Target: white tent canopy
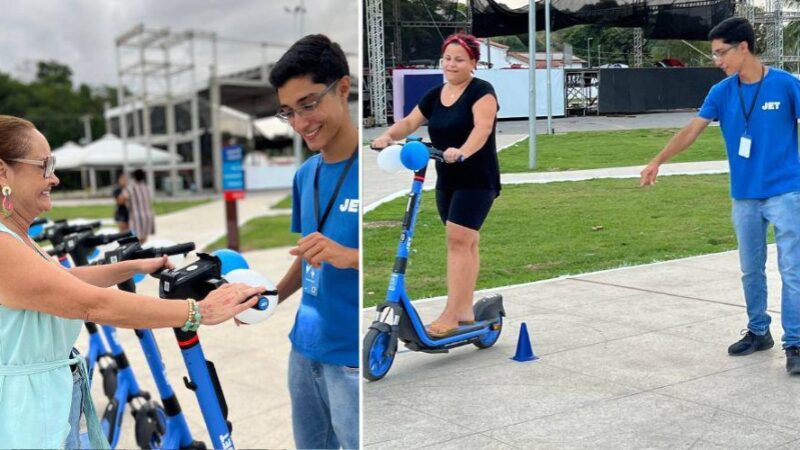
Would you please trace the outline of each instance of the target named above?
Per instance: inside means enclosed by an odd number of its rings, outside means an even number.
[[[153,147],[148,148],[143,145],[128,141],[123,150],[122,140],[112,134],[108,134],[84,147],[77,165],[70,167],[66,164],[74,161],[65,161],[63,165],[57,153],[58,169],[65,169],[81,167],[98,167],[121,166],[125,165],[140,166],[147,164],[147,154],[149,149],[152,164],[165,164],[171,162],[169,152]],[[176,155],[179,162],[183,160],[180,155]]]
[[[83,187],[87,185],[87,175],[90,192],[94,193],[97,189],[97,170],[111,170],[112,175],[127,164],[128,167],[143,167],[147,165],[148,157],[154,166],[168,164],[172,159],[169,152],[153,147],[148,147],[129,141],[123,150],[123,141],[111,134],[106,134],[100,139],[82,147],[70,142],[52,152],[56,159],[56,170],[80,170]],[[176,155],[177,161],[182,161],[181,155]]]
[[[84,148],[71,141],[69,141],[62,146],[52,151],[53,156],[55,156],[57,160],[57,165],[59,169],[72,169],[79,168],[81,163],[79,162],[83,159]]]
[[[295,134],[292,128],[288,123],[285,123],[276,117],[270,117],[268,118],[254,120],[253,125],[260,134],[268,139],[274,139],[280,137],[291,137]]]

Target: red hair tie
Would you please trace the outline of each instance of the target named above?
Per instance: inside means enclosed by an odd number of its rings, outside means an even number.
[[[467,43],[464,39],[457,35],[453,35],[446,40],[444,44],[442,49],[442,53],[444,53],[444,49],[448,46],[453,43],[457,43],[464,48],[467,52],[470,58],[477,61],[478,58],[474,51]]]

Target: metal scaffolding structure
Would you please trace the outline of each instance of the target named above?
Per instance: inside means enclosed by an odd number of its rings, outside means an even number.
[[[382,0],[366,0],[367,28],[368,55],[369,67],[369,89],[371,110],[375,125],[382,126],[387,124],[386,107],[387,103],[386,86],[386,75],[384,53],[384,40],[383,9]]]
[[[388,121],[388,114],[387,110],[389,89],[387,83],[391,81],[387,76],[385,51],[384,30],[385,24],[384,19],[383,0],[365,0],[367,52],[369,75],[364,91],[369,96],[372,124],[378,126],[386,125]],[[402,35],[402,28],[462,28],[468,31],[471,27],[471,11],[467,0],[467,21],[444,21],[431,19],[427,20],[401,20],[400,0],[393,0],[392,7],[392,19],[391,23],[393,39],[391,46],[392,66],[403,62]]]
[[[794,21],[800,20],[800,10],[787,8],[787,3],[782,0],[768,0],[760,1],[756,6],[756,0],[742,0],[737,5],[737,14],[746,18],[755,25],[763,25],[766,31],[765,48],[758,50],[764,62],[782,69],[786,63],[800,63],[800,55],[789,55],[785,54],[784,39],[785,28],[788,24]]]
[[[248,88],[269,88],[266,46],[283,48],[287,45],[221,38],[212,32],[196,31],[174,32],[167,28],[148,28],[142,23],[115,38],[118,81],[118,118],[125,162],[123,170],[128,173],[127,146],[131,141],[148,147],[163,147],[169,152],[173,160],[169,165],[154,167],[148,151],[146,169],[150,191],[155,191],[156,174],[168,172],[168,182],[162,184],[165,190],[173,194],[181,189],[184,176],[199,190],[212,181],[215,191],[221,190],[221,89],[230,86]],[[239,48],[261,49],[261,64],[254,69],[240,71],[224,76],[220,76],[218,46],[221,41]],[[211,167],[204,167],[201,140],[207,132],[211,137]],[[153,113],[163,117],[164,126],[153,131],[153,124],[162,122],[152,120]],[[183,120],[175,121],[179,111]],[[179,154],[184,161],[177,160]]]
[[[643,49],[644,45],[643,32],[643,28],[634,28],[634,67],[638,68],[642,67],[643,61]]]

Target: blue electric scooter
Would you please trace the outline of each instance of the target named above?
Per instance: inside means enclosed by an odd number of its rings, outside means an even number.
[[[139,341],[158,390],[163,406],[153,402],[152,407],[140,408],[135,415],[135,433],[137,444],[140,448],[163,449],[199,450],[207,448],[203,442],[194,440],[179,402],[171,385],[166,377],[165,369],[157,343],[151,330],[147,329],[136,329],[134,331]],[[104,254],[103,263],[110,264],[130,260],[154,258],[164,255],[185,254],[195,249],[195,243],[188,243],[162,248],[142,248],[138,238],[132,237],[118,241],[119,247]],[[117,399],[118,408],[114,416],[118,429],[123,415],[124,401]],[[118,285],[119,289],[134,293],[136,289],[135,282],[131,279]]]
[[[232,437],[232,423],[227,420],[228,408],[216,369],[213,362],[206,360],[197,332],[185,331],[179,328],[174,328],[174,332],[190,377],[184,377],[184,382],[187,388],[195,392],[210,436],[213,448],[231,450],[235,449]],[[163,272],[160,277],[159,296],[165,299],[182,299],[191,298],[200,300],[205,298],[209,293],[227,282],[222,275],[222,261],[216,256],[198,253],[198,260],[180,269]],[[270,301],[265,297],[261,297],[254,308],[266,310]],[[262,295],[277,295],[276,291],[268,291]]]
[[[434,338],[427,334],[425,325],[416,311],[406,290],[405,275],[410,249],[421,200],[421,196],[429,158],[443,163],[443,152],[423,143],[413,137],[402,147],[402,164],[415,171],[404,217],[394,266],[390,279],[385,302],[377,306],[377,318],[371,325],[363,340],[362,361],[363,375],[367,380],[376,381],[384,377],[391,367],[397,351],[398,341],[402,341],[409,350],[430,353],[447,353],[449,349],[473,343],[477,348],[487,348],[493,346],[499,338],[505,313],[501,295],[497,294],[483,298],[474,304],[473,308],[476,321],[472,324],[460,326],[456,332],[444,338]]]
[[[116,372],[116,378],[104,378],[104,392],[109,401],[101,417],[101,427],[111,447],[116,449],[120,436],[122,419],[126,404],[129,404],[136,424],[137,436],[153,428],[158,431],[157,422],[152,418],[157,418],[162,407],[152,400],[149,392],[141,390],[123,348],[116,336],[116,328],[108,325],[100,325],[111,354]],[[95,235],[93,229],[68,235],[57,248],[67,252],[76,266],[84,266],[89,264],[88,260],[98,246],[105,245],[118,240],[131,239],[133,235],[129,232],[104,235]],[[86,322],[86,326],[90,333],[90,347],[88,356],[90,361],[102,342],[95,323]],[[142,445],[137,441],[142,448],[150,448],[152,444]]]
[[[83,236],[93,236],[92,232],[101,226],[101,222],[97,221],[84,224],[72,224],[65,220],[58,220],[44,228],[37,241],[49,240],[53,247],[47,253],[58,258],[62,266],[69,268],[73,265],[69,257],[69,247],[71,246],[75,255],[81,264],[87,264],[90,257],[96,248],[89,246],[87,241],[78,241],[74,238],[69,245],[65,242],[68,237],[84,232]],[[89,347],[86,358],[90,386],[93,380],[94,368],[97,364],[103,380],[103,392],[109,398],[113,398],[118,385],[117,374],[118,370],[117,363],[94,323],[85,322],[85,327],[89,335]],[[101,238],[101,243],[107,238]]]

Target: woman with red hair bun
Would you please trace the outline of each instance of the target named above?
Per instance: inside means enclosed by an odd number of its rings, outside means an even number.
[[[444,150],[445,163],[437,162],[436,202],[439,214],[446,227],[448,255],[447,259],[448,297],[445,309],[426,329],[430,336],[440,338],[454,333],[460,324],[474,322],[472,299],[479,270],[479,231],[501,189],[495,137],[496,116],[499,108],[495,92],[490,83],[472,76],[480,57],[480,44],[474,36],[458,33],[445,38],[442,48],[442,66],[446,82],[428,91],[410,114],[396,123],[372,143],[373,148],[383,148],[411,134],[427,121],[429,136],[434,147]]]

